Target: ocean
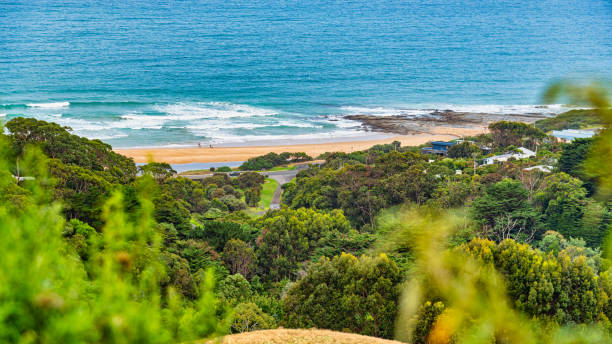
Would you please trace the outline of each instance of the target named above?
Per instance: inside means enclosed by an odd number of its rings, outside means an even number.
[[[612,2],[604,0],[530,0],[500,1],[452,0],[274,1],[270,0],[144,1],[33,0],[17,1],[0,0],[0,121],[25,115],[70,126],[76,134],[103,140],[117,147],[240,145],[271,142],[294,143],[371,137],[359,129],[358,123],[342,119],[345,114],[420,115],[435,109],[503,113],[563,111],[563,106],[539,107],[541,91],[556,78],[597,78],[608,80],[612,77]]]

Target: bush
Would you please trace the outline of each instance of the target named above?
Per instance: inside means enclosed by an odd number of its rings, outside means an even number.
[[[283,301],[285,315],[283,326],[298,328],[316,327],[340,331],[346,331],[391,339],[393,336],[402,276],[397,265],[385,255],[374,257],[364,256],[357,258],[349,254],[343,254],[332,259],[323,258],[309,269],[305,276],[294,284]]]
[[[261,192],[258,192],[258,190],[249,189],[245,191],[245,201],[248,206],[253,207],[257,207],[261,199]]]
[[[226,205],[229,211],[233,211],[242,210],[246,208],[246,204],[242,201],[238,199],[233,195],[226,195],[219,198],[219,201]]]
[[[234,317],[231,326],[231,331],[234,333],[241,333],[245,332],[269,329],[276,327],[276,322],[274,318],[261,310],[255,303],[249,302],[245,303],[241,303],[236,306],[234,310]]]
[[[533,146],[534,141],[540,139],[545,138],[546,134],[542,131],[528,124],[520,122],[500,121],[499,122],[491,123],[488,128],[491,132],[493,140],[497,147],[503,148],[511,145],[518,146],[526,145],[529,146]]]
[[[215,250],[220,252],[225,247],[226,243],[232,239],[239,239],[246,243],[253,242],[259,234],[259,230],[247,224],[243,224],[231,221],[223,220],[202,220],[202,226],[196,226],[191,232],[189,236],[190,238],[206,240]]]
[[[252,292],[251,287],[248,281],[240,274],[233,274],[235,275],[230,275],[221,280],[217,288],[219,297],[223,298],[227,302],[234,305],[240,302],[242,302],[248,299],[252,296]]]
[[[340,210],[327,213],[310,209],[303,208],[296,210],[284,209],[273,212],[269,212],[256,223],[262,229],[261,236],[257,239],[258,247],[257,253],[258,255],[259,271],[265,280],[279,281],[285,278],[294,278],[297,274],[299,265],[312,257],[315,253],[316,249],[322,247],[327,241],[321,239],[333,233],[347,233],[351,228],[349,223]]]
[[[143,174],[148,174],[154,177],[156,181],[160,182],[175,175],[177,172],[167,163],[152,162],[141,166],[137,169]]]
[[[253,273],[257,263],[257,258],[254,249],[240,239],[230,239],[225,245],[222,255],[222,260],[230,271],[235,274],[237,273],[247,278]]]
[[[499,242],[509,238],[529,242],[535,238],[538,238],[541,231],[540,215],[536,210],[528,201],[528,191],[524,188],[520,182],[509,179],[504,179],[498,183],[488,186],[484,195],[474,200],[471,210],[473,218],[481,225],[483,235]]]
[[[459,144],[452,146],[448,149],[448,156],[452,158],[472,158],[472,154],[480,154],[481,150],[479,147],[472,143],[466,141]]]
[[[274,167],[284,165],[290,163],[308,161],[312,160],[312,158],[303,152],[287,153],[288,152],[277,154],[272,152],[265,155],[249,159],[238,168],[241,170],[248,171],[265,170],[270,169]]]
[[[548,255],[525,244],[521,244],[511,240],[506,240],[497,245],[490,241],[479,239],[475,239],[463,247],[464,251],[486,263],[491,264],[504,276],[509,296],[516,308],[533,317],[554,320],[559,324],[576,323],[591,323],[599,319],[608,318],[612,315],[607,304],[611,285],[607,276],[597,276],[588,264],[585,256],[581,255],[572,257],[570,252],[563,250],[555,255]]]

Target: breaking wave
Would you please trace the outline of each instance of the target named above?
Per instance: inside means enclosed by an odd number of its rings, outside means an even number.
[[[382,107],[376,106],[372,107],[358,106],[344,106],[339,109],[346,115],[355,115],[359,114],[363,115],[382,116],[412,116],[416,117],[429,115],[434,112],[439,111],[469,112],[478,113],[503,114],[531,114],[535,113],[550,114],[556,114],[578,108],[562,104],[537,105],[466,105],[444,104],[426,104],[418,107],[407,106],[405,107]]]
[[[56,108],[65,108],[70,106],[70,102],[52,102],[48,103],[33,103],[25,104],[27,107],[34,108],[55,109]]]

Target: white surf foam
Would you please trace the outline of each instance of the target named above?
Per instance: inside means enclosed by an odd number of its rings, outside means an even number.
[[[561,104],[551,104],[545,105],[541,104],[525,105],[463,105],[445,104],[434,107],[437,109],[442,110],[450,110],[460,112],[474,112],[481,113],[504,114],[526,114],[533,113],[556,114],[577,108]]]
[[[150,115],[146,115],[137,113],[127,113],[129,114],[122,115],[120,120],[108,122],[108,126],[112,128],[123,129],[131,129],[135,130],[144,129],[161,129],[165,123],[169,121],[165,116]]]
[[[86,136],[90,139],[95,139],[104,140],[122,138],[127,137],[130,135],[123,133],[108,134],[98,133],[93,133],[95,134],[90,134]]]
[[[214,144],[237,145],[266,142],[300,142],[358,140],[362,138],[372,138],[373,133],[365,133],[358,122],[342,118],[349,114],[359,114],[385,116],[426,116],[435,111],[451,110],[461,112],[508,114],[542,113],[549,114],[564,112],[574,108],[559,104],[547,105],[476,105],[428,104],[391,107],[381,106],[342,106],[334,113],[325,117],[308,117],[297,114],[290,114],[274,110],[246,105],[221,102],[178,103],[150,106],[144,109],[126,113],[118,117],[77,118],[56,113],[62,110],[47,110],[70,106],[69,102],[27,104],[41,111],[31,110],[33,117],[71,127],[75,134],[95,139],[109,140],[130,137],[132,129],[134,135],[144,135],[137,130],[155,130],[162,136],[162,131],[168,129],[183,129],[187,131],[186,139],[191,140],[192,134]],[[7,115],[0,113],[0,118]]]
[[[302,122],[286,120],[282,120],[278,122],[279,123],[272,126],[284,126],[288,127],[307,128],[322,128],[322,126],[307,122]]]
[[[108,129],[108,127],[105,123],[96,121],[88,121],[83,119],[73,118],[61,118],[54,121],[61,125],[71,127],[76,134],[87,132],[94,132],[103,131]],[[84,135],[88,137],[90,135]]]
[[[63,108],[68,107],[70,106],[70,102],[54,102],[50,103],[32,103],[26,104],[27,107],[36,108],[45,108],[49,109],[54,108]]]
[[[374,107],[352,106],[344,106],[340,108],[346,114],[356,114],[378,116],[414,116],[425,115],[431,113],[433,109],[418,109],[387,107]]]
[[[360,127],[359,123],[355,121],[346,119],[341,115],[334,115],[332,116],[328,116],[328,118],[324,121],[327,123],[335,126],[338,128],[347,129],[351,128],[355,129]]]
[[[340,108],[345,114],[355,115],[360,114],[364,115],[383,116],[392,116],[396,115],[407,116],[421,116],[430,114],[435,111],[444,111],[448,110],[452,111],[461,112],[487,113],[494,114],[527,114],[531,113],[552,114],[556,114],[578,108],[569,106],[562,104],[554,104],[542,105],[538,104],[528,105],[468,105],[446,104],[424,104],[416,106],[396,107],[374,107],[352,106],[344,106]]]
[[[276,111],[247,105],[222,102],[207,102],[191,104],[182,103],[166,105],[158,105],[153,108],[157,111],[168,114],[166,117],[170,120],[191,120],[211,118],[253,117],[254,116],[270,116],[279,115]]]
[[[271,122],[258,123],[248,122],[242,122],[215,120],[208,120],[204,121],[193,122],[184,127],[190,130],[216,130],[249,129],[247,130],[266,128],[284,127],[299,128],[322,128],[322,125],[316,125],[311,123],[287,120],[283,120]]]
[[[183,127],[194,133],[204,134],[208,131],[212,132],[213,131],[225,130],[238,129],[256,129],[271,126],[267,124],[249,123],[234,123],[227,121],[224,122],[220,121],[206,121],[202,122],[193,122]]]
[[[289,143],[299,141],[330,140],[355,139],[370,134],[366,134],[362,131],[350,130],[336,130],[338,131],[312,133],[306,134],[300,134],[268,135],[233,135],[225,133],[215,133],[212,135],[211,142],[217,144],[243,144],[255,142],[282,142],[280,141]]]

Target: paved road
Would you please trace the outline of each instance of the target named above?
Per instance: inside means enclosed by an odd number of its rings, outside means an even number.
[[[296,169],[287,171],[270,171],[258,172],[261,174],[266,176],[271,179],[277,181],[279,185],[275,191],[270,205],[270,209],[279,209],[280,207],[282,189],[281,186],[291,181],[297,174],[299,172],[308,168],[309,164],[300,164],[296,165]],[[209,177],[213,175],[213,173],[207,173],[209,174],[193,175],[181,175],[183,177],[194,180],[200,180]],[[249,172],[247,171],[240,171],[240,173]]]
[[[308,165],[297,165],[295,170],[287,171],[279,171],[264,173],[262,174],[267,174],[268,178],[273,179],[278,182],[278,186],[274,193],[273,197],[270,204],[270,209],[280,209],[281,197],[282,190],[281,186],[291,181],[297,174],[300,171],[308,168]]]

